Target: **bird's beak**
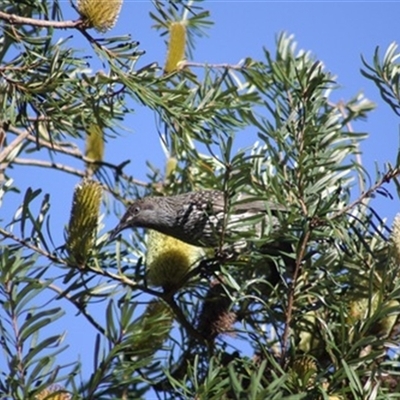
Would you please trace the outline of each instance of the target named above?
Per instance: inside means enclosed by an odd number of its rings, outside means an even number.
[[[124,227],[120,225],[122,224],[118,224],[114,229],[110,231],[108,241],[112,241],[115,240],[118,235],[124,228]]]

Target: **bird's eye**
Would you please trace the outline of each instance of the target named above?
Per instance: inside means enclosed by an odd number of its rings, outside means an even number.
[[[133,209],[133,213],[136,214],[138,214],[141,210],[142,209],[138,206],[135,206]]]

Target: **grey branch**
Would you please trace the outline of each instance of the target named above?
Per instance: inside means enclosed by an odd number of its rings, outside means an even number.
[[[80,27],[84,24],[83,20],[79,19],[74,21],[56,21],[40,20],[32,18],[17,16],[19,15],[5,13],[0,11],[0,20],[4,20],[10,24],[19,25],[28,25],[40,27],[50,27],[63,29],[72,28],[76,28]]]

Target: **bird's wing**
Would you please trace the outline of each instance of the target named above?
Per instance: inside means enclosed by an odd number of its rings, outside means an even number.
[[[267,213],[277,211],[286,211],[285,207],[275,203],[265,200],[254,199],[254,197],[247,195],[243,195],[238,198],[238,201],[234,203],[233,208],[234,212],[244,212],[263,213]]]

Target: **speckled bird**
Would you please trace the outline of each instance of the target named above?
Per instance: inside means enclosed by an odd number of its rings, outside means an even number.
[[[178,195],[159,197],[146,197],[133,201],[116,227],[110,234],[110,240],[115,238],[123,230],[136,227],[152,229],[198,247],[211,247],[216,248],[222,245],[225,239],[232,237],[236,232],[241,232],[244,236],[246,232],[252,232],[255,237],[260,236],[266,227],[277,226],[277,219],[271,214],[278,210],[282,210],[281,206],[273,205],[266,201],[260,200],[253,200],[248,196],[237,197],[240,202],[230,207],[226,204],[226,197],[222,191],[214,190],[201,190]]]

